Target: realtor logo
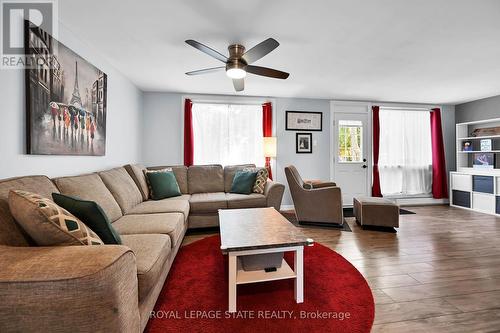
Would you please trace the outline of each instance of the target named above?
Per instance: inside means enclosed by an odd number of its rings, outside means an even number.
[[[29,20],[33,25],[38,27],[52,36],[57,37],[57,0],[34,0],[30,1],[10,0],[0,0],[1,20],[2,20],[1,27],[1,55],[2,59],[1,64],[1,68],[21,68],[25,63],[24,34],[24,21]]]

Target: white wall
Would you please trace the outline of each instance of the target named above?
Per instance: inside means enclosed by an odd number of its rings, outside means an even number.
[[[50,177],[77,174],[95,171],[140,161],[141,154],[142,122],[142,92],[99,55],[99,51],[81,41],[62,25],[57,39],[102,70],[108,75],[107,116],[107,132],[106,155],[101,157],[81,156],[48,156],[26,155],[25,105],[24,72],[20,70],[0,70],[0,131],[1,135],[0,148],[0,179],[10,177],[34,174],[44,174]]]

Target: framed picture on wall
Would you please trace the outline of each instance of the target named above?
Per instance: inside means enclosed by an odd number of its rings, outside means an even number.
[[[107,95],[107,77],[105,73],[72,50],[32,23],[25,20],[25,53],[31,65],[26,67],[25,71],[27,136],[27,153],[41,155],[74,155],[101,156],[105,155],[106,143]]]
[[[292,111],[286,111],[286,130],[307,131],[322,131],[322,112],[314,112]]]
[[[297,133],[296,136],[296,153],[312,153],[312,133]]]

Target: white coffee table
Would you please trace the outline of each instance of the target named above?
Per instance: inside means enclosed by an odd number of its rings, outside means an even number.
[[[219,210],[220,235],[221,239],[221,249],[223,253],[228,255],[229,267],[229,312],[236,312],[237,285],[285,279],[295,279],[295,299],[297,303],[302,303],[304,286],[303,271],[303,247],[313,245],[313,240],[304,236],[300,229],[294,226],[273,208],[252,208],[250,209],[237,209]],[[273,272],[257,271],[243,271],[236,257],[240,256],[293,251],[295,258],[293,271],[284,259],[280,268]]]

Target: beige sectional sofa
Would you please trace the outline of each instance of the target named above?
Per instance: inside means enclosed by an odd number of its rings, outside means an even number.
[[[284,189],[283,185],[270,181],[266,184],[264,194],[241,195],[228,193],[236,171],[249,165],[235,166],[223,168],[219,165],[185,167],[172,165],[182,196],[155,201],[149,200],[149,193],[142,166],[137,164],[90,174],[50,179],[45,176],[29,176],[0,180],[0,332],[63,331],[141,332],[145,327],[187,229],[218,226],[217,210],[227,208],[246,208],[271,206],[279,209]],[[13,219],[8,206],[8,194],[10,190],[26,190],[50,198],[53,192],[66,194],[97,202],[106,213],[115,229],[121,234],[123,245],[44,247],[30,246],[31,242]]]

